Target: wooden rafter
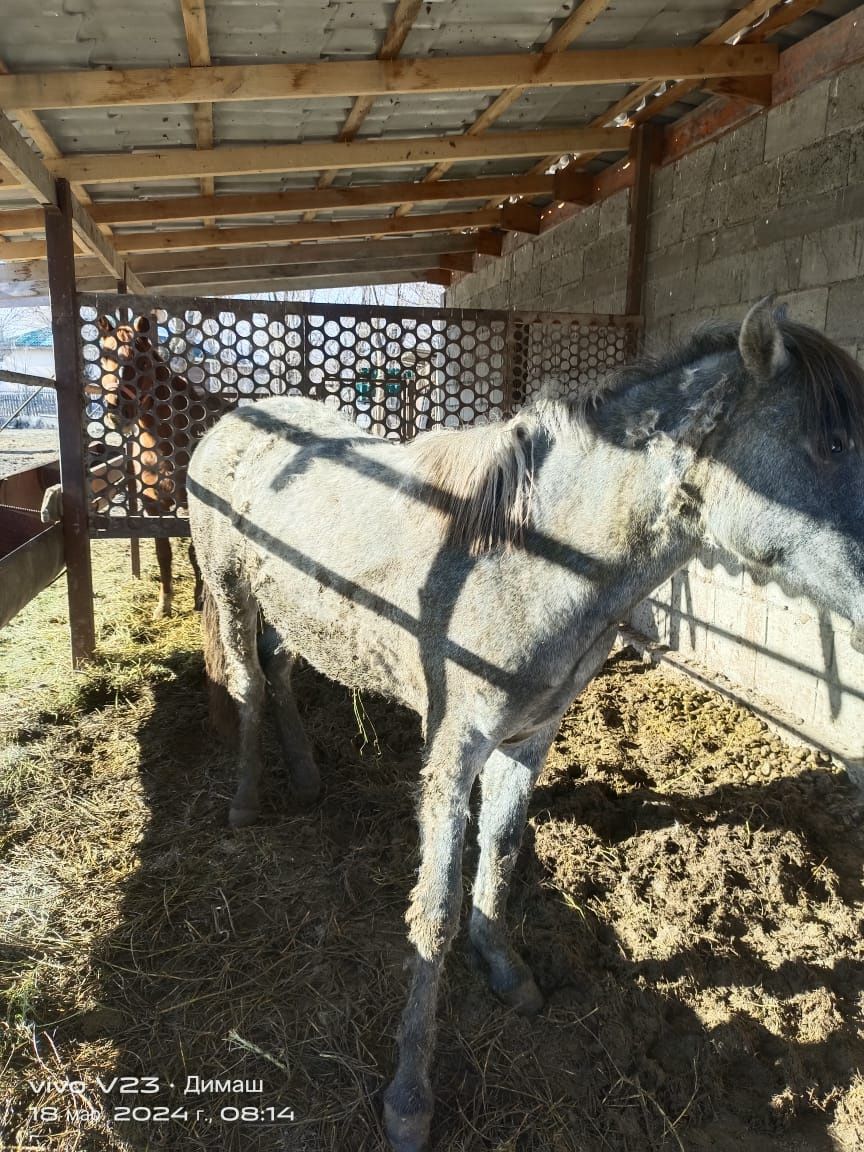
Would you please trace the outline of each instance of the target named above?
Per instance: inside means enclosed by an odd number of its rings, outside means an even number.
[[[434,264],[440,256],[470,255],[489,245],[477,242],[474,236],[445,236],[412,240],[379,240],[356,241],[344,244],[284,244],[271,248],[254,248],[210,249],[205,252],[153,252],[130,261],[141,278],[166,272],[206,271],[212,274],[229,274],[236,279],[259,274],[259,268],[278,266],[283,267],[301,267],[320,266],[324,272],[328,265],[355,262],[355,267],[371,267],[382,260],[414,260],[416,268]]]
[[[383,224],[388,239],[378,241],[380,248],[392,251],[457,252],[471,249],[490,255],[500,255],[502,237],[488,229],[539,231],[539,213],[522,205],[465,214],[449,213],[436,216],[371,221],[310,222],[291,225],[263,226],[232,229],[198,228],[173,232],[149,232],[118,238],[126,246],[123,253],[133,272],[159,267],[216,267],[220,262],[231,267],[247,259],[251,263],[270,263],[277,248],[285,258],[304,262],[331,259],[344,249],[358,255],[368,255],[370,238],[378,235]],[[15,264],[31,264],[46,257],[44,241],[10,242],[2,247],[3,269],[12,270]],[[22,274],[9,271],[9,277],[27,278],[26,268]],[[140,253],[153,253],[153,257],[141,258]],[[357,241],[346,246],[342,240]]]
[[[656,76],[701,79],[706,77],[763,75],[777,70],[778,49],[759,45],[732,47],[722,44],[692,48],[618,49],[549,54],[542,53],[393,60],[320,61],[300,64],[220,65],[206,67],[65,71],[0,76],[0,107],[34,109],[118,106],[253,100],[296,100],[493,90],[512,87],[559,87],[636,82]]]
[[[181,12],[184,24],[189,62],[191,67],[208,67],[212,64],[210,52],[206,15],[205,0],[180,0]],[[197,148],[207,150],[214,146],[214,128],[212,104],[204,100],[193,105],[193,121]],[[214,181],[212,177],[205,177],[200,181],[201,195],[214,195]],[[205,218],[205,224],[211,224],[213,219]]]
[[[364,238],[380,235],[391,236],[492,228],[533,231],[530,220],[539,221],[539,213],[531,210],[527,221],[509,207],[462,213],[441,213],[404,219],[362,219],[342,221],[314,221],[294,224],[229,228],[199,228],[128,235],[117,238],[124,252],[159,251],[178,250],[216,246],[222,247]]]
[[[385,60],[395,59],[399,54],[424,0],[398,0],[378,52],[378,59]],[[373,105],[375,98],[368,96],[357,96],[338,136],[340,141],[352,141],[356,136],[358,131]],[[320,188],[330,187],[338,172],[336,169],[330,169],[321,175],[318,184]],[[310,210],[303,218],[308,221],[314,220],[315,210]]]
[[[398,271],[353,271],[338,273],[330,271],[318,273],[302,270],[295,275],[256,279],[253,288],[248,281],[217,278],[209,283],[194,285],[194,295],[229,296],[247,292],[294,291],[309,289],[321,289],[421,282],[434,283],[446,288],[452,281],[452,272],[439,267]],[[164,284],[159,287],[160,295],[189,295],[189,286],[181,282],[176,285]]]
[[[590,178],[567,171],[551,176],[506,176],[444,181],[439,184],[418,186],[409,181],[320,190],[314,187],[277,193],[226,195],[215,197],[174,197],[151,200],[103,201],[93,205],[89,212],[98,223],[115,225],[157,223],[198,219],[210,216],[223,218],[265,216],[303,212],[314,207],[318,211],[394,206],[404,201],[407,196],[422,192],[422,202],[484,201],[494,197],[498,202],[512,195],[525,198],[550,197],[560,201],[588,203],[592,197]],[[43,224],[41,211],[35,209],[14,209],[0,213],[0,236],[41,231]]]
[[[42,161],[6,116],[0,113],[0,157],[21,183],[41,204],[57,206],[58,201],[55,180]],[[119,279],[125,278],[133,289],[138,287],[134,272],[130,281],[123,262],[110,240],[101,233],[85,207],[73,196],[71,201],[72,223],[75,234],[86,248],[95,254],[96,258]]]
[[[597,19],[608,6],[611,0],[583,0],[571,14],[546,42],[542,50],[542,55],[552,55],[565,50]],[[515,85],[500,93],[465,131],[469,135],[477,135],[483,132],[510,108],[525,92],[525,86]],[[445,160],[436,165],[423,178],[424,183],[437,182],[452,166],[452,162]],[[407,214],[417,202],[416,198],[402,204],[396,212],[400,215]]]
[[[223,146],[205,152],[184,148],[121,154],[78,154],[46,164],[54,175],[90,184],[174,179],[188,177],[317,171],[329,168],[355,169],[425,164],[448,158],[456,160],[481,160],[536,156],[550,152],[625,151],[629,143],[628,129],[575,129],[491,134],[483,137],[453,136],[364,140],[347,143],[317,142],[281,145]]]
[[[273,277],[263,273],[253,281],[231,278],[230,270],[224,270],[223,274],[214,274],[212,281],[191,286],[180,280],[175,284],[160,284],[158,290],[160,295],[230,296],[240,293],[288,290],[292,291],[310,288],[330,288],[425,281],[446,286],[451,283],[452,275],[448,270],[436,268],[384,271],[364,271],[334,272],[329,269],[325,272],[303,269],[294,273]],[[49,293],[47,279],[31,279],[16,285],[14,294],[0,294],[0,309],[49,303]],[[109,277],[89,281],[85,286],[87,291],[96,292],[112,291],[116,283]]]

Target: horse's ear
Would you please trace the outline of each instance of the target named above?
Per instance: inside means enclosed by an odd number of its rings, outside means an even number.
[[[114,331],[114,327],[108,316],[104,315],[97,316],[96,324],[103,336],[107,335]]]
[[[786,366],[788,355],[773,305],[773,300],[770,296],[762,299],[750,309],[743,321],[739,337],[739,350],[745,366],[749,372],[757,381],[764,382],[770,381]]]

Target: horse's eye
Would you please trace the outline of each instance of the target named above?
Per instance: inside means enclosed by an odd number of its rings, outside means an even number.
[[[841,437],[835,435],[831,438],[830,449],[832,455],[840,455],[845,449],[845,445]]]

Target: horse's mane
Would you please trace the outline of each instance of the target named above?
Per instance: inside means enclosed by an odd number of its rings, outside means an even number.
[[[447,525],[447,543],[467,548],[473,555],[481,554],[499,546],[508,549],[519,542],[530,514],[534,466],[533,413],[531,406],[509,421],[463,430],[443,431],[422,436],[410,446],[422,485],[423,498],[438,510]]]

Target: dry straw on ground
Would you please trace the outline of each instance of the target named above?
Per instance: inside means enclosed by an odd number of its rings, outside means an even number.
[[[380,1095],[392,1067],[394,1033],[406,988],[403,912],[416,863],[413,798],[421,750],[417,720],[379,699],[355,698],[304,668],[297,678],[300,703],[322,767],[324,798],[308,811],[296,808],[268,733],[269,782],[263,823],[238,835],[225,828],[232,758],[207,732],[198,629],[185,568],[174,620],[152,624],[153,567],[139,585],[129,579],[124,548],[115,542],[96,549],[100,660],[85,676],[67,673],[63,582],[52,587],[0,636],[0,934],[0,1102],[2,1147],[63,1152],[158,1149],[281,1152],[370,1152],[381,1148]],[[779,743],[755,717],[623,654],[617,656],[568,715],[537,791],[511,903],[513,933],[547,996],[547,1009],[532,1023],[516,1017],[490,996],[461,936],[447,966],[436,1069],[436,1147],[451,1152],[649,1152],[662,1149],[779,1152],[859,1149],[862,1129],[862,805],[836,769]],[[182,1096],[188,1076],[264,1080],[263,1096]],[[102,1096],[95,1077],[159,1075],[165,1087],[157,1097]],[[274,1124],[220,1118],[220,1109],[244,1105],[293,1107],[295,1120]],[[188,1119],[126,1122],[111,1115],[121,1104],[188,1108]],[[82,1096],[27,1084],[83,1078]]]

